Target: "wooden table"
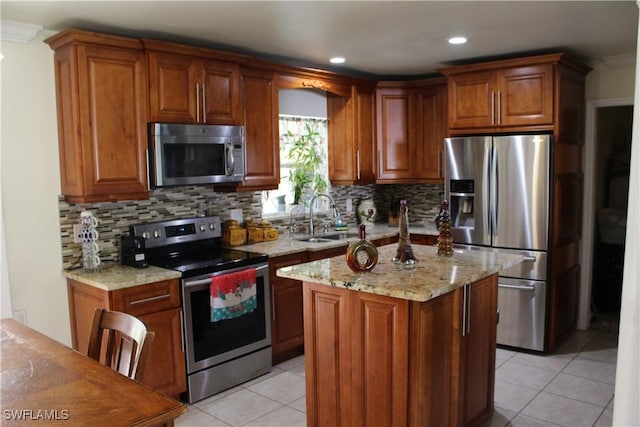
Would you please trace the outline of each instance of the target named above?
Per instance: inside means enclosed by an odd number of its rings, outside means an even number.
[[[0,361],[1,377],[0,402],[1,406],[0,422],[3,426],[20,425],[87,425],[130,426],[173,425],[173,420],[187,410],[183,404],[145,385],[132,380],[114,371],[86,356],[11,319],[0,319],[1,357]]]

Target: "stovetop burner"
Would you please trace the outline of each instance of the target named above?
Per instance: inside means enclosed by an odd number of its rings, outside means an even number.
[[[268,261],[268,255],[221,248],[211,252],[199,252],[165,258],[151,259],[149,262],[153,265],[181,272],[184,277],[193,276],[244,267]]]
[[[145,250],[147,262],[152,265],[181,272],[184,277],[190,277],[259,264],[268,261],[268,255],[255,253],[221,247],[221,230],[219,216],[164,221],[130,226],[130,233],[145,238]]]

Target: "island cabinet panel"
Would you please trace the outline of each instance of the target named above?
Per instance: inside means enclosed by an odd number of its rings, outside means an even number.
[[[303,283],[305,335],[305,367],[307,386],[307,425],[312,426],[334,425],[419,426],[481,426],[493,414],[497,307],[497,273],[425,302],[418,302],[307,282]]]
[[[408,339],[408,325],[409,301],[358,292],[350,294],[352,319],[352,392],[354,421],[352,425],[369,426],[375,425],[398,426],[407,426]]]
[[[462,329],[460,351],[461,364],[460,369],[460,398],[462,403],[459,407],[460,413],[458,414],[462,421],[457,425],[468,426],[480,426],[492,416],[494,408],[494,392],[497,310],[497,276],[494,275],[464,287],[458,291],[463,293],[462,310]]]
[[[149,100],[151,121],[157,122],[180,123],[236,125],[242,124],[242,108],[240,82],[240,65],[231,62],[221,61],[195,56],[164,52],[148,51],[150,96]]]
[[[183,344],[180,297],[180,287],[178,279],[168,280],[109,291],[72,279],[67,279],[72,339],[73,348],[86,355],[90,330],[95,308],[101,308],[128,313],[138,317],[151,330],[155,332],[155,337],[146,367],[143,382],[149,386],[166,394],[176,397],[186,390],[186,370]]]
[[[122,37],[98,35],[90,32],[75,30],[66,30],[46,40],[54,51],[60,161],[62,192],[67,202],[78,203],[140,199],[148,198],[146,159],[148,110],[147,100],[146,57],[139,41]]]
[[[304,353],[303,305],[302,288],[302,281],[278,277],[275,273],[277,269],[288,266],[302,263],[307,261],[306,252],[270,258],[270,279],[272,312],[271,327],[272,349],[272,363],[276,364]]]
[[[307,414],[307,427],[330,426],[351,426],[359,417],[352,411],[352,400],[355,396],[352,392],[351,375],[352,364],[351,315],[350,290],[317,285],[304,282],[304,294],[305,310],[304,314],[305,366]],[[379,396],[383,399],[388,396]]]

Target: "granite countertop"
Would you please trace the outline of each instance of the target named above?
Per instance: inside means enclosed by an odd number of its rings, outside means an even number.
[[[306,234],[295,234],[291,236],[287,233],[281,234],[278,240],[262,242],[234,247],[233,249],[267,254],[268,256],[273,257],[307,251],[318,251],[347,245],[352,242],[358,240],[357,233],[357,227],[354,226],[345,231],[339,231],[331,230],[326,234],[343,233],[351,233],[355,236],[345,239],[332,241],[308,242],[295,240],[306,237],[310,237]],[[372,226],[369,224],[366,228],[366,236],[368,240],[372,240],[394,236],[398,234],[398,226],[390,226],[386,224],[377,224]],[[439,235],[435,225],[423,224],[412,224],[409,228],[409,234]],[[323,233],[320,232],[315,235],[321,238]]]
[[[153,266],[140,269],[115,263],[102,263],[98,272],[85,272],[81,269],[67,271],[63,270],[63,276],[70,279],[76,280],[103,290],[110,291],[181,277],[181,273],[176,271],[161,268]]]
[[[434,246],[412,245],[414,255],[420,261],[412,267],[405,267],[394,264],[390,260],[396,253],[398,245],[392,244],[379,247],[379,259],[374,269],[365,273],[354,273],[348,267],[344,256],[340,256],[281,268],[277,270],[277,275],[283,277],[399,298],[420,302],[424,302],[454,290],[464,285],[484,278],[523,261],[523,256],[509,254],[493,249],[479,249],[469,250],[455,249],[453,257],[438,257]]]
[[[181,277],[181,273],[175,271],[152,266],[141,269],[110,262],[101,264],[99,272],[85,272],[81,269],[63,271],[64,277],[82,282],[103,290],[110,291]],[[308,242],[296,240],[308,236],[304,234],[295,234],[291,236],[284,234],[279,236],[278,240],[233,247],[233,249],[242,251],[263,253],[271,257],[309,251],[318,251],[346,245],[359,239],[355,237],[341,240],[316,242]],[[374,239],[396,236],[398,227],[391,227],[385,224],[367,226],[367,238]],[[410,233],[436,235],[437,231],[434,226],[419,226],[410,228]],[[352,233],[357,236],[357,230],[354,226],[340,233]],[[339,233],[336,231],[331,231],[327,234]],[[319,238],[323,233],[318,233]]]

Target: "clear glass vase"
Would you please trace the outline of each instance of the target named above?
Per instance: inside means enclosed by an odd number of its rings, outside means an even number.
[[[414,255],[411,244],[408,228],[408,205],[407,200],[400,200],[399,219],[399,243],[396,255],[391,261],[398,264],[409,266],[416,264],[417,260]]]

